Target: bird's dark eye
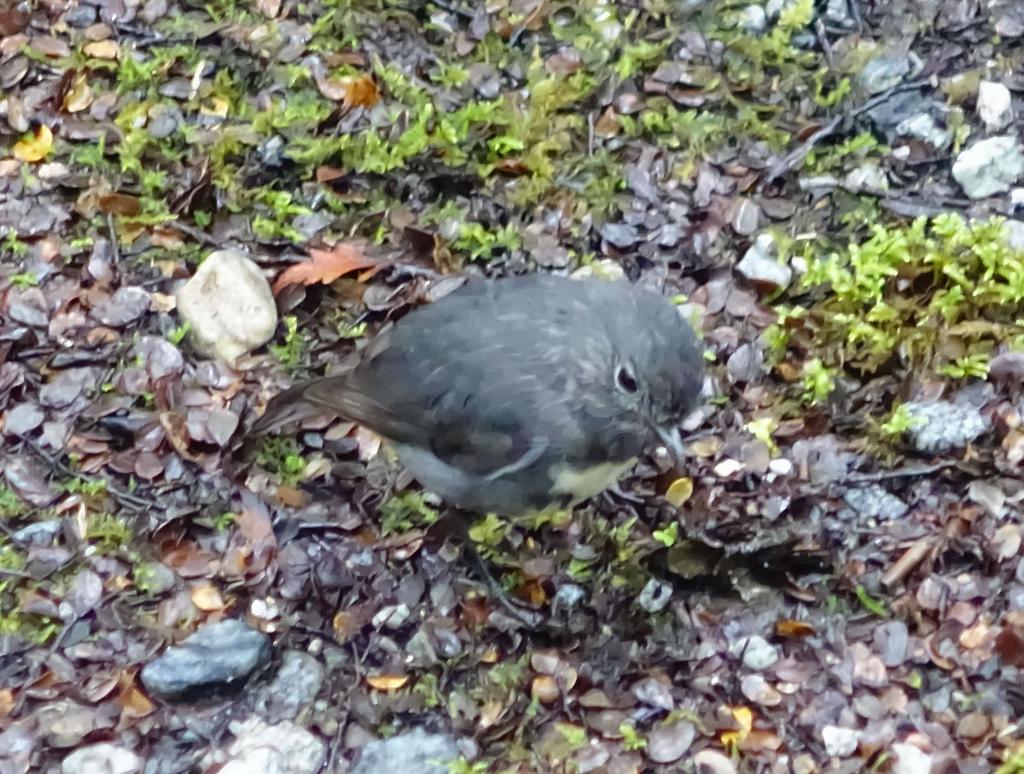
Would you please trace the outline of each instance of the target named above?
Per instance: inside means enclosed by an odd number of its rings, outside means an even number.
[[[616,372],[616,381],[620,389],[628,393],[635,393],[638,389],[637,383],[634,377],[627,367],[621,365]]]

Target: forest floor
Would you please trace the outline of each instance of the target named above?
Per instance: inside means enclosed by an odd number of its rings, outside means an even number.
[[[1024,198],[1019,120],[1024,89],[1024,10],[1018,0],[702,1],[407,0],[41,0],[0,9],[0,772],[349,771],[428,771],[432,755],[453,771],[1024,772],[1024,563],[1021,558],[1024,488],[1024,224],[1013,219]],[[244,434],[272,394],[354,357],[381,325],[440,295],[459,271],[500,276],[535,271],[625,276],[674,298],[700,333],[708,361],[704,406],[685,422],[689,455],[678,470],[656,454],[643,459],[620,485],[557,522],[522,524],[482,517],[471,534],[504,583],[541,621],[530,628],[497,606],[446,528],[445,507],[399,472],[374,436],[348,424],[313,420],[295,433],[251,439]],[[245,252],[274,287],[268,343],[255,314],[232,362],[204,354],[202,322],[183,317],[180,292],[211,251]]]

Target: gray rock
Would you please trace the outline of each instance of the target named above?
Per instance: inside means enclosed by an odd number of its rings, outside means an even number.
[[[846,28],[851,28],[857,25],[852,13],[849,0],[828,0],[825,12],[825,20],[834,25]]]
[[[80,748],[76,750],[63,759],[61,766],[62,774],[134,774],[142,771],[144,762],[140,757],[130,750],[107,743],[99,743]]]
[[[666,607],[672,596],[672,587],[651,577],[637,598],[637,604],[645,611],[651,613],[655,613],[660,611]]]
[[[1010,125],[1014,117],[1011,94],[1008,88],[1003,84],[990,81],[982,81],[979,86],[976,108],[978,115],[989,131],[999,131]]]
[[[147,690],[161,698],[172,699],[229,685],[243,679],[268,662],[271,654],[270,643],[266,635],[251,628],[238,619],[227,619],[200,629],[177,646],[168,648],[159,658],[143,667],[140,677]]]
[[[586,593],[582,586],[571,583],[563,583],[557,590],[554,600],[554,605],[563,610],[570,610],[575,608],[584,600]]]
[[[396,774],[407,772],[419,774],[448,774],[448,764],[459,758],[459,751],[453,738],[438,734],[429,734],[422,729],[417,729],[386,739],[374,740],[365,745],[350,774]]]
[[[229,759],[220,770],[221,774],[313,774],[321,768],[324,757],[324,743],[310,732],[289,721],[268,725],[258,718],[250,718],[244,721],[231,723],[230,728],[236,737],[225,751]]]
[[[889,52],[877,57],[866,64],[856,78],[856,83],[861,90],[868,94],[878,94],[897,85],[912,72],[914,62],[909,54]]]
[[[778,288],[787,288],[792,279],[792,269],[784,263],[780,262],[776,254],[776,247],[774,237],[768,233],[763,233],[757,237],[754,243],[747,251],[735,268],[747,279],[772,285]]]
[[[923,112],[911,116],[901,121],[896,127],[896,132],[898,136],[915,138],[937,149],[944,149],[951,144],[953,137],[952,131],[939,125],[934,116],[927,112]]]
[[[907,511],[909,506],[901,500],[877,484],[849,489],[843,496],[847,504],[861,515],[888,520],[902,517]]]
[[[98,304],[93,310],[93,316],[102,323],[109,326],[123,326],[134,322],[141,318],[148,309],[150,304],[150,295],[144,288],[132,286],[124,286]]]
[[[977,407],[944,401],[914,402],[905,404],[907,412],[915,421],[915,425],[908,432],[910,442],[917,451],[927,453],[938,453],[960,448],[977,438],[989,429],[990,423]]]
[[[269,722],[276,723],[285,720],[295,720],[304,709],[313,703],[321,687],[324,674],[323,667],[317,659],[305,652],[292,650],[283,653],[281,666],[271,681],[260,689],[255,705],[257,709]]]
[[[656,763],[666,764],[675,762],[688,751],[696,737],[696,728],[688,720],[677,720],[655,727],[648,736],[648,742],[647,753],[650,759]]]
[[[854,193],[866,192],[871,193],[881,193],[889,190],[889,182],[886,172],[877,164],[866,162],[848,172],[843,181],[843,187]]]
[[[177,308],[183,320],[189,323],[193,343],[205,354],[219,357],[232,364],[239,356],[267,343],[273,335],[278,321],[277,307],[269,284],[253,261],[241,253],[231,250],[220,250],[212,253],[204,260],[194,275],[177,294]]]
[[[1008,191],[1024,174],[1024,154],[1016,137],[1005,135],[981,140],[960,153],[953,165],[952,172],[954,178],[961,186],[970,198],[983,198],[994,194]]]

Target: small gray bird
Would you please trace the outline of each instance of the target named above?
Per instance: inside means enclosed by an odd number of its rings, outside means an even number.
[[[474,278],[442,299],[412,311],[370,343],[361,362],[351,372],[298,385],[273,399],[252,430],[259,433],[314,411],[336,415],[366,427],[390,442],[400,461],[424,487],[460,509],[516,516],[553,507],[571,507],[612,486],[650,442],[660,439],[678,456],[682,454],[679,421],[696,407],[702,384],[702,355],[692,330],[667,298],[622,282],[535,275],[492,281]]]

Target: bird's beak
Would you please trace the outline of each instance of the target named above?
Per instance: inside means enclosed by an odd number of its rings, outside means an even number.
[[[657,427],[656,432],[663,443],[672,456],[674,461],[677,466],[681,464],[685,456],[685,450],[679,429],[676,425],[669,427]]]

